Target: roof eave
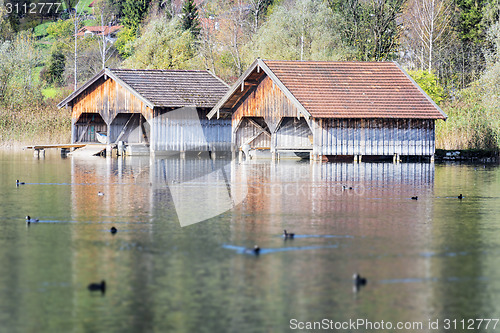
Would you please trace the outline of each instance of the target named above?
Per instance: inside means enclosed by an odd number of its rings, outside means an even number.
[[[393,62],[402,72],[414,85],[429,101],[437,110],[441,113],[442,117],[437,117],[434,119],[441,119],[445,120],[449,117],[446,114],[432,99],[420,86],[400,65],[397,62],[393,61]]]
[[[98,73],[92,78],[83,85],[76,90],[67,97],[57,104],[57,107],[60,108],[67,106],[69,104],[78,96],[85,90],[89,87],[104,75],[106,75],[114,80],[127,89],[130,90],[133,95],[146,104],[149,108],[153,109],[155,107],[154,103],[153,103],[145,98],[134,89],[122,80],[109,69],[107,68],[102,70]]]
[[[262,59],[257,58],[252,64],[240,77],[233,85],[231,88],[214,107],[207,115],[208,119],[211,119],[216,113],[219,119],[219,111],[222,107],[229,99],[231,96],[239,90],[241,86],[251,73],[258,67],[266,73],[271,79],[292,102],[296,106],[298,110],[306,119],[310,119],[311,115],[305,108],[286,87],[272,71]]]

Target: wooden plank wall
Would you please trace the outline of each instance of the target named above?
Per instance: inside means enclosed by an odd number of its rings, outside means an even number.
[[[264,119],[260,117],[258,118],[256,117],[252,118],[244,117],[241,122],[241,123],[236,132],[235,139],[235,146],[239,149],[246,142],[250,139],[254,137],[260,132],[262,132],[262,130],[255,126],[250,120],[254,121],[263,127],[267,129]],[[254,139],[250,144],[251,149],[269,149],[271,145],[271,140],[269,136],[263,133],[262,133]]]
[[[141,122],[146,132],[147,138],[149,138],[149,124],[142,115],[138,114],[131,114],[119,113],[112,122],[110,126],[110,135],[109,133],[111,143],[115,142],[121,133],[125,125],[127,124],[127,127],[124,133],[120,139],[120,141],[124,141],[128,143],[142,143],[145,141],[141,127]]]
[[[73,133],[75,142],[81,138],[81,142],[98,142],[95,133],[97,132],[105,134],[107,130],[107,126],[103,119],[98,114],[86,113],[80,117],[78,122],[73,125]],[[82,134],[84,131],[86,132],[82,137]]]
[[[206,117],[207,111],[197,110],[194,108],[182,108],[182,109],[170,111],[162,110],[155,111],[155,116],[151,121],[151,136],[150,141],[152,150],[156,152],[167,151],[231,151],[231,119],[214,119],[210,120]]]
[[[315,142],[318,145],[317,150],[320,155],[391,155],[397,154],[402,155],[425,156],[434,155],[435,146],[434,120],[410,119],[321,119],[321,127],[317,133],[319,136]]]
[[[110,124],[118,113],[142,113],[147,120],[152,118],[152,110],[147,106],[127,89],[116,83],[113,79],[109,78],[105,81],[102,77],[80,94],[74,101],[72,111],[72,118],[76,120],[84,113],[99,113],[107,124]]]
[[[236,105],[236,109],[233,115],[233,128],[237,127],[243,117],[263,117],[272,133],[275,131],[282,117],[298,117],[298,110],[293,104],[273,82],[269,77],[265,77],[251,92],[239,105]]]
[[[309,126],[304,118],[299,119],[290,117],[285,117],[282,121],[279,127],[276,135],[277,145],[277,149],[313,149],[312,140],[312,133]]]

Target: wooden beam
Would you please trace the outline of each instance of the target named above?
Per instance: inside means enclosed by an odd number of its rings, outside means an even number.
[[[249,122],[255,126],[267,135],[267,136],[271,137],[271,135],[266,129],[261,126],[256,122],[252,119],[248,118]]]
[[[117,143],[125,133],[127,127],[130,121],[134,118],[134,114],[132,114],[132,115],[128,120],[124,126],[121,132],[117,138],[114,143]]]

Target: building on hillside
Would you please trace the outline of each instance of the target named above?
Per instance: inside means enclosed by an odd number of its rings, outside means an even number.
[[[246,146],[253,150],[269,149],[274,157],[282,151],[294,152],[299,155],[309,155],[314,159],[324,159],[339,156],[361,160],[361,156],[376,158],[391,156],[398,160],[400,156],[433,157],[435,150],[435,120],[445,120],[447,116],[400,66],[392,62],[273,61],[257,59],[209,113],[209,118],[232,117],[232,141],[235,148],[240,150]]]
[[[72,120],[72,143],[91,143],[102,142],[104,137],[107,144],[117,144],[120,140],[127,144],[141,144],[149,147],[151,153],[159,154],[168,152],[205,151],[231,151],[231,117],[208,120],[207,113],[227,91],[229,87],[221,80],[207,71],[177,70],[150,70],[104,69],[57,105],[61,107],[71,108]]]

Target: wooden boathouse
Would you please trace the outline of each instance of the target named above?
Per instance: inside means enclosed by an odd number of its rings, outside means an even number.
[[[160,154],[166,152],[207,151],[231,151],[231,117],[208,120],[207,114],[228,90],[229,86],[208,71],[176,70],[152,70],[104,69],[57,105],[61,107],[70,107],[72,116],[72,143],[94,143],[99,142],[112,145],[122,141],[127,145],[134,144],[142,144],[148,147],[151,153]]]
[[[318,61],[274,61],[257,59],[209,113],[208,118],[223,119],[229,115],[232,119],[232,141],[236,149],[270,150],[273,158],[281,151],[292,151],[298,154],[309,154],[314,159],[325,159],[330,156],[341,156],[361,161],[361,156],[382,157],[391,156],[398,160],[400,156],[422,156],[433,157],[435,150],[435,120],[445,120],[447,116],[403,69],[396,62],[340,62]]]

